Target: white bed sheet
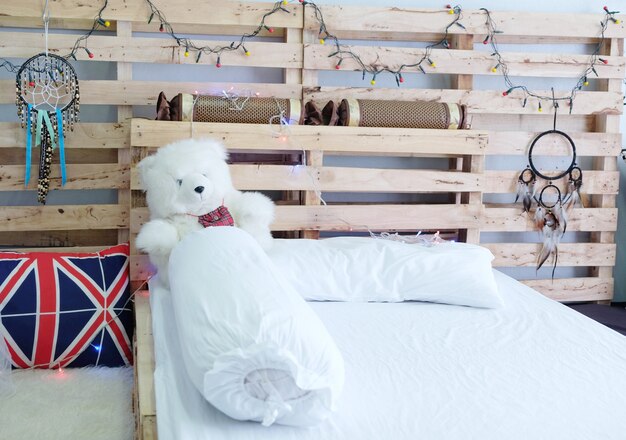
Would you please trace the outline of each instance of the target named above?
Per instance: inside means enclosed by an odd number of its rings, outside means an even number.
[[[578,313],[544,297],[505,275],[495,272],[505,303],[503,309],[491,310],[423,303],[311,303],[324,322],[343,354],[346,365],[346,383],[339,410],[326,422],[315,428],[294,428],[275,425],[267,428],[255,423],[234,421],[213,408],[201,396],[187,377],[182,361],[169,292],[151,285],[151,294],[156,361],[155,381],[159,440],[310,440],[359,440],[472,439],[491,440],[626,439],[626,338]]]

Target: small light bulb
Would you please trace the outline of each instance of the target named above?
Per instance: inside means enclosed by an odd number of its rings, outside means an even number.
[[[248,56],[252,55],[251,54],[251,52],[249,51],[245,51],[245,55]]]
[[[371,85],[375,85],[376,84],[376,80],[372,79],[370,82]]]
[[[321,39],[319,40],[320,44],[323,44],[321,45],[325,44],[325,39]]]
[[[185,57],[189,57],[189,51],[185,51],[184,54]]]
[[[497,68],[496,67],[492,67],[491,70],[491,72],[495,73],[497,72]]]
[[[583,84],[584,86],[588,86],[589,84],[589,82],[588,81],[584,81]]]
[[[455,13],[454,9],[449,9],[448,14],[452,15],[453,14]]]

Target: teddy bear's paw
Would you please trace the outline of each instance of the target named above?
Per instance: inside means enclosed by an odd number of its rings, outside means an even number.
[[[157,219],[158,220],[152,220],[143,225],[137,237],[136,244],[137,248],[151,255],[168,255],[178,242],[179,240],[178,232],[175,227],[166,221]]]
[[[234,210],[235,220],[244,230],[249,226],[253,227],[261,227],[267,229],[274,220],[275,207],[273,202],[263,194],[255,192],[246,192],[241,194],[235,203]]]

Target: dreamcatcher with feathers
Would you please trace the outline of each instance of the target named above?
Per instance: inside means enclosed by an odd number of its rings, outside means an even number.
[[[551,255],[553,259],[552,279],[558,262],[558,248],[560,241],[567,229],[567,220],[569,211],[576,206],[583,206],[580,192],[583,182],[583,172],[576,162],[576,146],[570,136],[556,128],[556,123],[558,104],[555,100],[555,110],[553,128],[539,134],[533,139],[528,152],[528,166],[519,174],[515,202],[522,201],[524,211],[530,215],[533,205],[537,204],[533,217],[534,223],[542,238],[542,247],[536,262],[536,271],[541,268]],[[565,139],[571,149],[571,162],[565,172],[552,176],[547,176],[538,170],[533,160],[533,152],[538,141],[548,135],[556,135]],[[568,176],[565,195],[553,182]],[[538,179],[549,182],[539,190]]]

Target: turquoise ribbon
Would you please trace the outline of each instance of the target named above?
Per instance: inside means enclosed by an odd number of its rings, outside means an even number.
[[[41,146],[42,130],[45,122],[50,138],[52,145],[53,151],[56,147],[53,127],[47,111],[43,110],[37,110],[37,120],[35,132],[35,146]],[[42,155],[46,153],[43,150],[39,152]]]
[[[29,183],[31,171],[32,153],[31,151],[32,147],[32,138],[31,117],[32,105],[27,103],[27,108],[26,119],[27,123],[26,134],[26,155],[25,178],[25,187]]]
[[[60,109],[56,109],[56,113],[58,130],[59,156],[60,154],[60,165],[62,177],[62,186],[64,186],[66,182],[66,170],[65,161],[64,140],[64,136],[62,116]]]

